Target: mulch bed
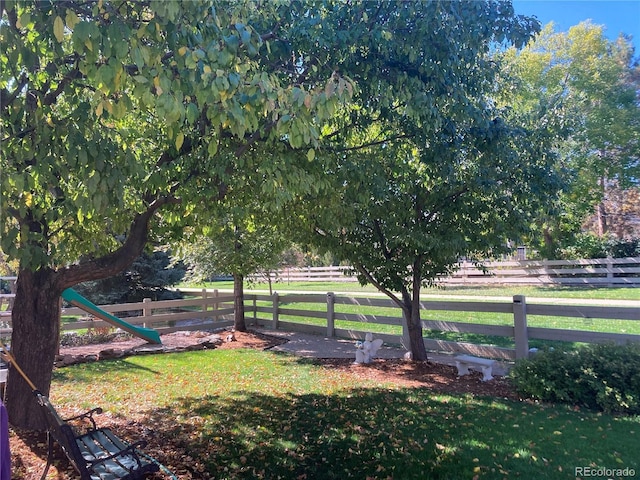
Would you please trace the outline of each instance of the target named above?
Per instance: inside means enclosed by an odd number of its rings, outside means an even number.
[[[498,377],[488,382],[482,382],[480,372],[458,378],[455,367],[429,362],[419,363],[409,362],[399,359],[377,359],[369,364],[354,364],[353,359],[316,359],[315,362],[326,368],[336,369],[373,382],[391,382],[410,388],[427,388],[439,393],[467,394],[505,398],[517,400],[518,396],[507,379]],[[47,453],[47,445],[46,434],[12,430],[10,434],[10,441],[12,461],[12,480],[28,480],[40,478],[45,466]],[[217,342],[215,348],[244,348],[267,349],[286,342],[286,340],[255,332],[234,332],[234,341],[226,341],[227,333],[219,333],[221,341]],[[115,349],[125,351],[145,343],[139,340],[128,340],[121,342],[61,348],[60,355],[99,358],[101,352]],[[206,341],[211,348],[210,332],[181,332],[162,336],[163,344],[171,350],[176,348],[185,350],[197,348],[198,344]],[[46,479],[67,480],[78,477],[62,453],[58,450],[55,462]],[[117,431],[125,431],[133,438],[143,438],[145,426],[125,419],[111,418],[109,426]],[[167,466],[171,469],[182,479],[207,478],[199,475],[188,463],[188,458],[178,458]],[[163,444],[162,449],[165,453],[172,450],[171,445]],[[153,446],[144,450],[153,455]],[[167,477],[158,474],[158,479]]]

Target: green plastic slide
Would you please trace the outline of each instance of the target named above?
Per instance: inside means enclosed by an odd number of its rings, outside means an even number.
[[[102,320],[112,324],[126,331],[151,343],[158,344],[162,344],[159,333],[155,330],[143,327],[139,327],[126,322],[101,309],[97,306],[71,288],[69,288],[63,291],[62,296],[64,300],[81,309]]]

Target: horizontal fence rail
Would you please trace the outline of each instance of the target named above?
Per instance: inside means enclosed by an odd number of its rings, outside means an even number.
[[[471,262],[461,261],[452,275],[439,278],[440,283],[450,285],[492,285],[575,285],[624,286],[640,286],[640,256],[629,258],[616,258],[569,260],[529,260],[485,262],[482,267]],[[271,280],[277,282],[321,281],[326,282],[356,282],[357,279],[351,266],[331,266],[326,267],[287,268],[270,273]],[[256,282],[267,278],[266,275],[255,276]]]
[[[420,304],[423,329],[427,330],[424,342],[427,350],[449,353],[464,353],[508,360],[527,357],[529,353],[529,341],[533,339],[558,341],[592,343],[611,342],[621,344],[640,341],[640,310],[640,301],[637,306],[592,306],[527,304],[525,296],[514,296],[512,302],[434,301],[424,301]],[[254,321],[272,328],[290,331],[296,331],[357,340],[363,340],[366,333],[373,331],[375,336],[384,340],[387,344],[406,345],[406,335],[400,309],[391,299],[342,296],[329,293],[325,295],[288,294],[276,295],[252,295],[253,302],[260,304],[254,311]],[[492,345],[450,341],[429,338],[431,332],[449,332],[511,338],[514,348],[508,348]],[[565,329],[529,326],[528,322],[540,316],[551,317],[558,320],[574,318],[600,322],[603,331],[582,330],[578,328]],[[451,312],[486,313],[510,317],[508,323],[479,323],[446,320],[446,315]],[[364,309],[374,307],[390,310],[388,314],[348,313],[338,311],[340,305],[358,306]],[[623,320],[629,322],[628,328],[623,328],[618,332],[607,331],[606,320]],[[383,333],[381,326],[395,326],[400,331],[396,334]],[[352,322],[348,327],[342,326],[343,322]],[[441,319],[430,319],[436,316],[445,316]]]
[[[99,308],[133,325],[138,326],[153,328],[162,333],[170,333],[176,331],[224,328],[233,325],[234,310],[233,305],[234,298],[232,294],[219,295],[217,291],[213,292],[202,290],[192,298],[173,300],[152,301],[146,298],[143,302],[109,305],[100,305]],[[61,312],[62,318],[61,331],[93,330],[103,328],[113,328],[112,324],[94,317],[78,307],[63,307]],[[11,334],[10,311],[8,316],[0,317],[0,335],[7,335]]]
[[[428,350],[447,353],[465,353],[498,359],[511,360],[528,357],[530,340],[594,343],[610,342],[621,344],[640,341],[640,302],[625,302],[625,306],[593,306],[562,304],[527,304],[525,296],[514,296],[512,301],[424,301],[420,304],[425,346]],[[400,308],[391,299],[328,294],[275,294],[271,295],[251,294],[245,295],[246,324],[279,330],[294,331],[362,341],[369,331],[389,345],[407,345],[407,339]],[[210,330],[223,328],[233,325],[233,295],[203,289],[187,291],[189,298],[178,300],[153,301],[105,306],[99,307],[131,324],[156,329],[162,333],[184,330]],[[63,320],[62,331],[68,331],[112,327],[108,323],[87,315],[83,310],[75,307],[62,309]],[[465,334],[508,339],[509,347],[484,342],[454,341],[437,338],[439,334]],[[0,318],[0,335],[11,334],[10,318]]]

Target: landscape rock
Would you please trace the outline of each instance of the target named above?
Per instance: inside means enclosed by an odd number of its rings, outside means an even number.
[[[171,353],[183,351],[195,351],[216,348],[224,342],[221,335],[200,331],[179,331],[167,334],[161,336],[163,344],[158,345],[150,344],[141,339],[133,339],[119,340],[106,344],[89,344],[71,347],[63,346],[55,361],[55,366],[59,368],[75,364],[93,362],[93,361],[123,358],[130,356],[148,354]]]

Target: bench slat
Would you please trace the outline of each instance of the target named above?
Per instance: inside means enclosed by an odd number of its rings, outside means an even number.
[[[90,432],[77,438],[76,441],[85,460],[89,462],[110,456],[118,453],[127,448],[129,446],[122,441],[109,429],[99,429]],[[141,459],[140,465],[136,459],[132,454],[126,453],[94,465],[93,470],[98,476],[99,480],[107,480],[121,478],[129,474],[140,466],[142,467],[150,463]]]
[[[142,479],[147,473],[157,472],[160,468],[157,463],[144,457],[139,457],[136,448],[144,446],[147,442],[136,442],[133,448],[114,434],[109,428],[96,429],[94,419],[89,417],[94,413],[101,411],[96,409],[80,417],[86,417],[92,424],[89,431],[81,435],[77,435],[69,424],[59,416],[47,397],[38,392],[34,391],[48,423],[48,428],[52,435],[61,445],[63,449],[80,474],[82,479],[99,480]],[[47,469],[50,464],[52,450],[50,441]]]
[[[495,364],[496,362],[495,360],[471,356],[469,355],[459,355],[455,357],[456,360],[467,363],[483,365],[487,365],[487,366]]]
[[[91,456],[91,460],[115,454],[127,448],[126,444],[112,434],[109,429],[99,429],[77,437],[76,441],[80,447],[85,446],[86,450]]]

